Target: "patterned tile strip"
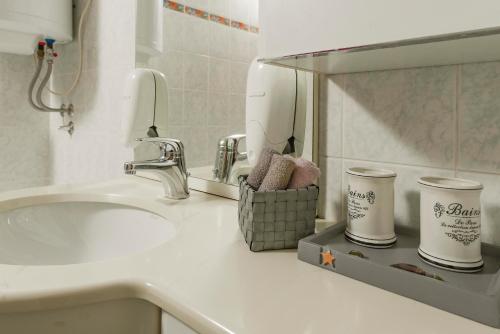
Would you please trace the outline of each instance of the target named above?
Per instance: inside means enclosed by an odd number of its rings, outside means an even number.
[[[248,31],[249,29],[248,25],[242,22],[236,21],[231,21],[231,27],[236,28],[242,30]]]
[[[258,34],[259,32],[259,28],[254,26],[249,26],[249,30],[250,32]]]
[[[245,31],[258,34],[259,32],[259,28],[242,22],[237,21],[233,21],[228,18],[221,16],[209,13],[206,11],[200,10],[189,6],[185,6],[174,1],[164,0],[164,7],[175,11],[185,13],[189,15],[195,16],[199,18],[207,20],[228,26]]]
[[[187,6],[185,6],[185,13],[200,18],[208,20],[209,17],[209,13],[198,9]]]
[[[230,26],[230,19],[220,16],[214,14],[210,14],[210,20],[217,23],[223,24],[227,26]]]
[[[171,1],[165,0],[164,3],[164,7],[165,7],[172,10],[180,12],[184,12],[184,5]]]

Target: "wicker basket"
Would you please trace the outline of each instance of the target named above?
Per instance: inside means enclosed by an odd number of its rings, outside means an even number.
[[[258,251],[274,249],[297,248],[299,239],[314,233],[317,201],[319,190],[318,186],[310,186],[306,188],[263,192],[255,191],[246,181],[246,177],[239,177],[239,225],[246,242],[252,251]]]

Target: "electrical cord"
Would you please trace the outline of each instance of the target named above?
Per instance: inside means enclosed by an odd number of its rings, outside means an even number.
[[[153,77],[154,87],[154,101],[153,110],[153,122],[152,126],[150,126],[147,132],[148,137],[159,137],[159,135],[157,131],[157,127],[155,125],[156,113],[157,87],[157,83],[155,74],[152,71],[151,73]]]
[[[291,154],[295,153],[295,144],[296,138],[294,137],[295,131],[296,122],[297,110],[298,88],[298,75],[297,70],[294,70],[295,74],[295,90],[294,111],[292,131],[291,137],[288,138],[287,143],[283,151],[283,154]]]
[[[89,9],[93,1],[94,0],[88,0],[86,5],[81,14],[78,26],[78,36],[79,62],[79,66],[77,74],[70,87],[70,88],[65,91],[61,92],[54,91],[49,88],[47,88],[52,94],[60,96],[69,96],[76,87],[78,83],[82,73],[83,69],[83,63],[84,59],[83,54],[83,23],[87,15]]]

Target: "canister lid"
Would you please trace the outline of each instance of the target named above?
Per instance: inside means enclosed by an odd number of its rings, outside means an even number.
[[[421,177],[418,181],[420,184],[428,186],[442,188],[447,189],[470,190],[478,190],[483,189],[483,185],[481,183],[474,181],[465,179],[440,177],[427,176],[425,177]]]
[[[354,167],[346,170],[347,174],[359,176],[364,177],[385,178],[389,178],[396,177],[396,173],[390,170],[382,169],[371,168],[359,167]]]

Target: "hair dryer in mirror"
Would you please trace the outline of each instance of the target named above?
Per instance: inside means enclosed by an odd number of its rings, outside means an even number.
[[[249,69],[247,81],[246,112],[246,137],[248,161],[251,165],[255,164],[262,149],[268,147],[280,152],[297,156],[301,156],[304,146],[306,124],[307,96],[306,74],[300,71],[264,64],[254,60]]]

